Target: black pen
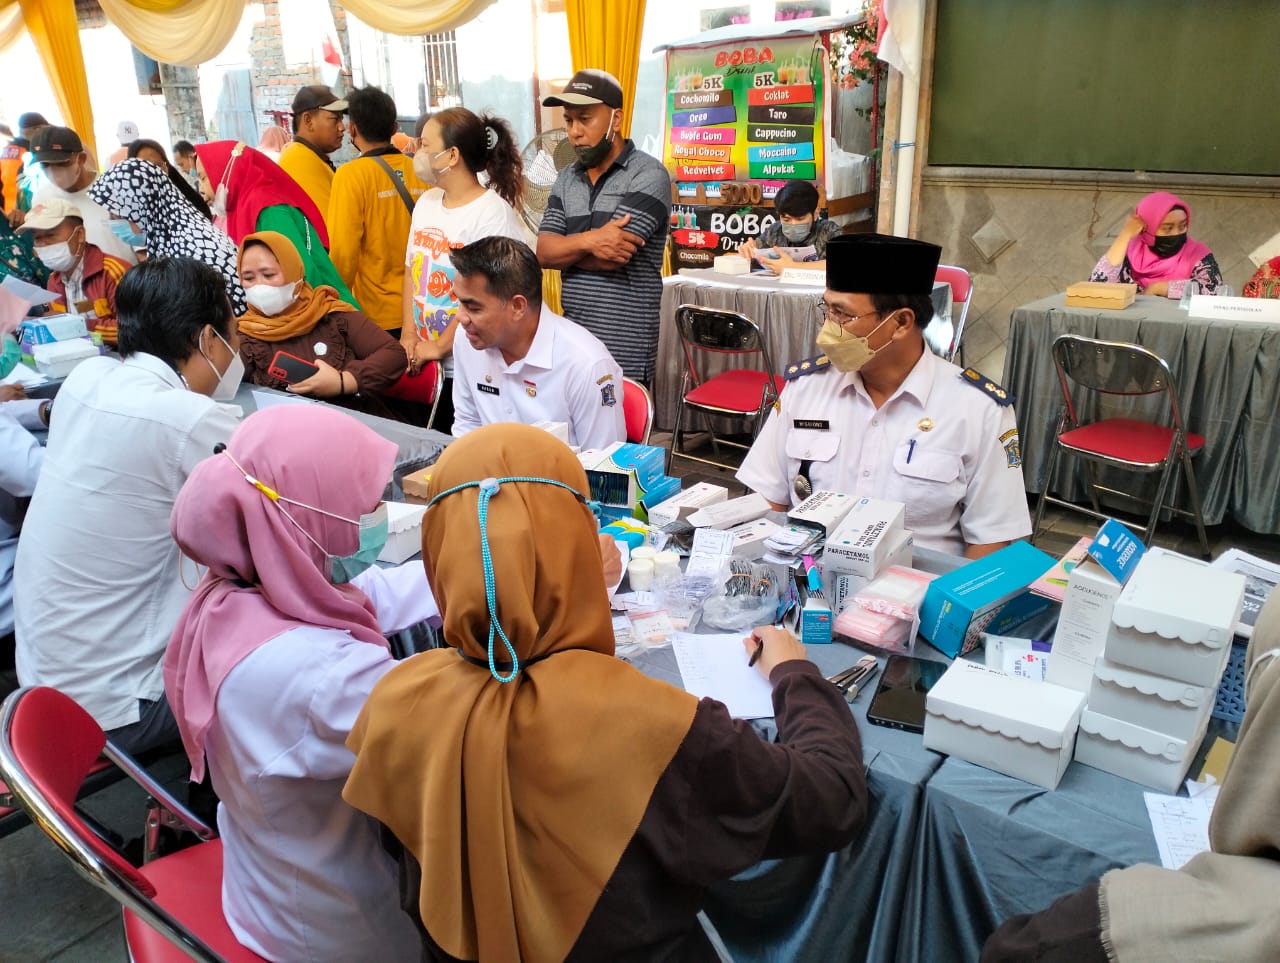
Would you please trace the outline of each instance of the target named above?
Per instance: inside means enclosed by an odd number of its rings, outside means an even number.
[[[755,635],[757,642],[757,647],[749,660],[748,667],[751,668],[758,662],[763,652],[764,644],[764,640]]]

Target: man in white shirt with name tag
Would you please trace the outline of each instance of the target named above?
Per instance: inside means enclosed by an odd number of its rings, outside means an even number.
[[[602,448],[626,437],[622,401],[622,372],[604,345],[587,330],[549,310],[541,301],[542,272],[535,254],[523,242],[493,235],[452,251],[459,324],[464,337],[454,340],[454,437],[459,437],[480,426],[500,422],[567,422],[570,443],[583,448]]]
[[[906,527],[914,533],[916,546],[978,558],[1031,533],[1012,399],[1004,389],[971,368],[962,370],[930,352],[922,334],[933,313],[930,297],[941,249],[925,242],[868,233],[834,237],[827,247],[827,286],[819,315],[822,325],[816,341],[823,354],[788,366],[783,375],[789,382],[736,477],[782,511],[820,489],[904,503]]]

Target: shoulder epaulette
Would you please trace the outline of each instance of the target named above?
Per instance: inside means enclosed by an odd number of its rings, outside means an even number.
[[[973,368],[965,368],[961,373],[961,377],[964,382],[980,390],[994,401],[999,406],[1009,406],[1013,401],[1013,397],[1006,389]]]
[[[826,369],[831,363],[829,358],[825,355],[820,355],[787,365],[783,377],[788,381]]]

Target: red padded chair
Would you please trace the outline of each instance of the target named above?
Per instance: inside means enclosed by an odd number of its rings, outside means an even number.
[[[939,265],[935,277],[938,282],[949,283],[951,290],[953,307],[958,308],[958,318],[954,323],[954,331],[949,349],[945,355],[946,360],[953,361],[959,356],[959,364],[963,367],[963,344],[962,340],[966,318],[973,296],[973,288],[972,279],[968,271],[960,267],[948,265]]]
[[[747,316],[734,312],[686,304],[678,307],[675,316],[686,360],[686,369],[682,382],[680,403],[667,457],[667,472],[675,456],[733,471],[732,465],[687,454],[680,448],[686,408],[693,408],[707,416],[707,428],[716,456],[721,443],[743,449],[750,446],[717,438],[709,416],[732,417],[752,420],[752,438],[762,426],[766,412],[777,401],[784,380],[775,374],[766,344],[757,325]],[[754,358],[762,367],[725,367],[728,363],[737,366]]]
[[[1103,520],[1110,517],[1100,512],[1098,492],[1145,503],[1133,493],[1098,485],[1095,470],[1100,465],[1142,473],[1161,473],[1147,523],[1140,531],[1144,541],[1150,544],[1162,510],[1194,519],[1203,555],[1210,556],[1198,487],[1190,457],[1205,445],[1205,437],[1185,431],[1172,374],[1167,363],[1152,351],[1137,344],[1105,341],[1065,333],[1055,340],[1052,350],[1065,405],[1055,438],[1035,516],[1032,541],[1038,535],[1047,502]],[[1094,392],[1127,397],[1165,395],[1169,412],[1168,425],[1126,417],[1111,417],[1089,422],[1082,421],[1072,394],[1072,385]],[[1088,467],[1088,486],[1093,510],[1050,496],[1049,489],[1061,453],[1081,458]],[[1172,477],[1179,466],[1186,482],[1191,509],[1186,511],[1169,504]]]
[[[0,774],[21,806],[89,882],[113,896],[123,907],[126,940],[131,959],[140,963],[194,959],[202,961],[258,961],[262,958],[241,946],[223,917],[221,900],[222,848],[213,831],[190,813],[125,754],[110,744],[100,726],[75,701],[52,687],[21,688],[8,697],[0,710]],[[205,841],[135,868],[99,837],[74,807],[82,783],[102,755],[157,800],[166,812]]]
[[[387,397],[431,406],[425,428],[432,429],[444,383],[444,365],[438,361],[431,361],[416,375],[411,375],[406,370],[397,383],[384,390],[382,394]]]
[[[654,419],[655,411],[652,395],[644,385],[632,379],[623,377],[623,405],[626,430],[626,441],[634,443],[648,445]]]

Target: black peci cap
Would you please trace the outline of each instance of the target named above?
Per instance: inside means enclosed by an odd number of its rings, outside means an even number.
[[[870,233],[835,236],[827,243],[826,284],[831,291],[865,294],[929,295],[932,291],[941,253],[939,245],[913,239]]]

